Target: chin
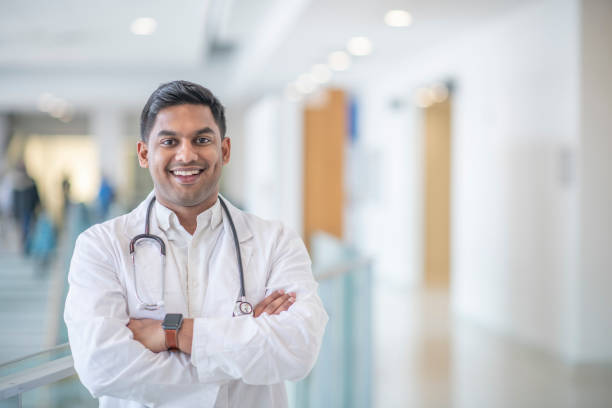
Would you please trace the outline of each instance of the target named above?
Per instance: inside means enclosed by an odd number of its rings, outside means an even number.
[[[200,205],[210,199],[210,194],[198,194],[197,196],[189,195],[185,195],[179,196],[175,202],[178,205],[186,207],[192,207]]]

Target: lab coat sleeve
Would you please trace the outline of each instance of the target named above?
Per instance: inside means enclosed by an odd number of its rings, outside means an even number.
[[[196,390],[192,385],[198,382],[197,373],[186,354],[174,352],[153,353],[134,339],[132,333],[126,326],[129,320],[126,300],[123,289],[116,274],[111,245],[107,243],[111,237],[106,237],[99,227],[94,227],[81,235],[76,243],[68,278],[70,286],[64,316],[76,370],[82,383],[96,398],[103,395],[136,401],[148,406],[180,405],[181,399],[189,399]],[[208,390],[199,388],[199,397]],[[211,387],[210,392],[216,394],[216,387]]]
[[[207,377],[237,379],[252,385],[266,385],[278,383],[285,380],[298,380],[305,377],[315,364],[328,318],[317,292],[318,285],[313,277],[309,257],[300,237],[291,230],[281,229],[275,249],[272,253],[272,260],[267,282],[267,292],[280,289],[298,294],[296,301],[289,310],[276,315],[264,314],[257,318],[251,316],[195,319],[192,349],[192,363],[197,367],[200,378]]]

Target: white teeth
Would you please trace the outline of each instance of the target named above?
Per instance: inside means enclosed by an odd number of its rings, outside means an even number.
[[[180,176],[188,176],[197,174],[201,171],[199,170],[192,170],[184,171],[176,170],[178,171],[173,171],[174,174]]]

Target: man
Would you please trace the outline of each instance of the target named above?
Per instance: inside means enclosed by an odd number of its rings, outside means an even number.
[[[266,221],[238,210],[219,195],[219,180],[223,167],[230,159],[230,139],[225,136],[226,127],[223,107],[210,91],[194,83],[175,81],[160,86],[150,97],[141,115],[141,139],[137,145],[139,164],[149,169],[155,189],[133,212],[89,228],[77,240],[69,274],[70,290],[66,301],[65,318],[76,369],[82,382],[104,407],[285,407],[288,403],[283,381],[304,378],[315,363],[328,317],[316,292],[317,285],[312,276],[309,258],[300,237],[279,223]],[[238,256],[245,272],[241,278]]]

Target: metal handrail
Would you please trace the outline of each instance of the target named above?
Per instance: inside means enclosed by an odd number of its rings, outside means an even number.
[[[19,357],[15,359],[0,363],[0,369],[13,364],[41,355],[52,352],[60,350],[64,348],[69,348],[69,343],[63,343],[58,345],[57,345],[47,349],[40,351],[27,355]]]
[[[0,380],[0,400],[7,399],[23,393],[32,389],[60,381],[76,374],[72,356],[70,355],[59,359],[44,363],[42,365],[27,369],[18,373],[4,377]]]
[[[355,260],[341,263],[337,265],[330,267],[324,268],[322,272],[315,273],[315,279],[318,281],[323,281],[335,278],[342,275],[346,274],[352,270],[359,269],[370,266],[372,259],[367,257],[362,257]]]

